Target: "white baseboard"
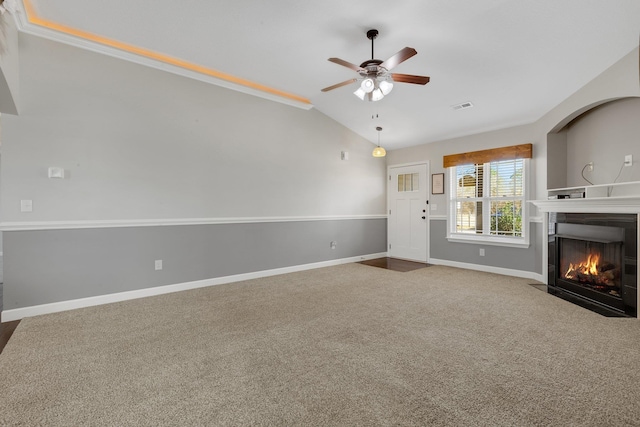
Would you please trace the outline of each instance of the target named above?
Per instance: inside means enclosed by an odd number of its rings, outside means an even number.
[[[387,253],[378,253],[365,255],[281,268],[208,279],[130,291],[71,300],[1,311],[1,321],[5,322],[23,319],[23,318],[94,306],[153,296],[182,291],[266,277],[344,264],[385,257]]]
[[[453,267],[473,270],[493,273],[517,277],[535,280],[542,283],[547,283],[543,276],[544,275],[533,272],[490,266],[446,260],[431,258],[428,262],[435,265],[441,265]]]

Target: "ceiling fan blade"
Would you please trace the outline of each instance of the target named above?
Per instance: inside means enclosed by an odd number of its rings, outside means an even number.
[[[410,83],[424,85],[430,82],[430,77],[426,76],[421,76],[404,74],[392,73],[391,76],[394,82]]]
[[[320,91],[325,92],[353,83],[354,83],[358,80],[355,78],[352,79],[348,80],[325,88]]]
[[[387,70],[390,70],[418,53],[415,49],[409,47],[405,47],[405,48],[401,50],[385,61],[379,65]]]
[[[363,70],[364,69],[360,67],[347,61],[343,60],[339,58],[329,58],[328,61],[344,66],[353,70],[359,72]]]

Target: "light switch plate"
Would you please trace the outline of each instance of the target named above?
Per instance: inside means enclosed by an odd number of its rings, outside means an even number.
[[[32,212],[33,208],[33,204],[32,200],[21,200],[20,203],[20,211],[23,212]]]

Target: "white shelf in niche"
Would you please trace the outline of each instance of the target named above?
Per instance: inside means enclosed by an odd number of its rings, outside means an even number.
[[[584,192],[584,198],[600,198],[623,197],[627,197],[640,196],[640,181],[635,181],[631,182],[624,182],[608,184],[600,184],[585,186],[572,187],[552,189],[547,189],[548,196],[576,193],[579,192]],[[574,199],[563,199],[566,200],[576,200]]]
[[[640,181],[625,182],[610,184],[599,184],[595,185],[550,189],[546,191],[550,198],[546,200],[534,200],[530,202],[538,207],[542,212],[579,212],[602,213],[640,213]],[[552,196],[573,194],[571,193],[584,193],[584,197],[576,198],[554,199]]]

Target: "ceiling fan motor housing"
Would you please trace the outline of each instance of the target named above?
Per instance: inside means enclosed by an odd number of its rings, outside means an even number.
[[[384,61],[376,59],[372,59],[364,62],[359,66],[364,70],[360,74],[364,77],[371,76],[369,77],[380,76],[386,74],[387,70],[379,65]]]

